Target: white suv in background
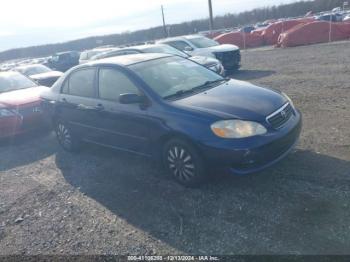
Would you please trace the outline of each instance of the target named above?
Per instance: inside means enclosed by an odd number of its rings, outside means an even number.
[[[79,60],[79,64],[83,64],[89,62],[93,56],[94,56],[101,53],[113,50],[116,48],[109,47],[107,48],[97,48],[89,50],[84,50],[86,51],[81,52]]]
[[[208,56],[213,57],[220,60],[226,71],[227,72],[231,72],[235,71],[240,68],[241,62],[241,56],[239,47],[233,45],[227,44],[221,45],[217,42],[213,40],[203,36],[199,35],[188,35],[179,37],[169,38],[157,41],[157,43],[166,44],[176,48],[181,51],[185,52],[193,56]]]

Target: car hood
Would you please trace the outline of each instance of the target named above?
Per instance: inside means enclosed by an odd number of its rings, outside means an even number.
[[[263,121],[269,115],[284,105],[287,101],[287,99],[277,91],[271,89],[259,87],[246,82],[234,80],[231,80],[226,83],[195,95],[174,101],[173,100],[174,105],[185,108],[208,113],[224,119],[241,119],[257,121]]]
[[[191,60],[198,63],[199,64],[206,66],[220,63],[219,60],[218,60],[214,58],[203,56],[193,56],[189,58]]]
[[[58,71],[52,71],[48,72],[39,74],[31,75],[30,74],[30,78],[37,80],[51,78],[57,77],[58,78],[63,75],[63,73]]]
[[[201,48],[197,48],[190,52],[187,53],[194,55],[195,56],[207,56],[215,58],[215,53],[217,53],[233,51],[239,50],[239,47],[229,44],[222,44],[224,45],[212,46],[214,47]]]
[[[5,107],[14,107],[30,103],[32,103],[40,101],[40,94],[46,90],[50,90],[49,89],[48,87],[41,86],[38,86],[34,87],[18,90],[2,93],[0,93],[0,106],[2,105]]]
[[[239,47],[235,45],[229,44],[224,44],[220,45],[207,48],[206,49],[211,51],[214,52],[221,52],[234,51],[239,50]]]

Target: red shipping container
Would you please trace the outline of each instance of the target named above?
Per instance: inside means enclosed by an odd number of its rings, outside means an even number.
[[[261,36],[263,33],[265,29],[266,28],[258,28],[260,29],[253,30],[251,33],[251,34]]]
[[[350,38],[350,23],[345,22],[341,23],[332,23],[324,21],[316,21],[314,22],[297,26],[284,33],[281,34],[278,42],[278,46],[285,47],[290,47],[320,43],[342,40]]]
[[[314,18],[304,18],[300,19],[296,19],[284,21],[280,21],[272,24],[267,27],[263,32],[262,35],[264,38],[265,44],[269,45],[273,45],[277,44],[279,36],[282,33],[289,30],[294,27],[300,24],[310,23],[310,22],[314,21]]]
[[[222,32],[214,32],[206,34],[206,37],[213,39],[218,36],[222,34]]]
[[[213,40],[215,40],[221,44],[231,44],[239,46],[241,48],[252,48],[261,46],[264,44],[263,37],[259,35],[255,34],[239,32],[229,32],[231,33],[226,33],[220,35]]]

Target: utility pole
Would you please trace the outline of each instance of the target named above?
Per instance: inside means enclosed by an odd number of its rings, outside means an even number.
[[[213,29],[214,28],[213,15],[212,4],[211,0],[208,0],[209,12],[209,29],[211,33]]]
[[[165,20],[164,12],[163,5],[161,5],[161,9],[162,15],[163,24],[164,36],[167,37],[167,31],[166,27]]]

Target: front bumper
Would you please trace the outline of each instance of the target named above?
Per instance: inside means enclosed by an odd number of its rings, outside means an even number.
[[[0,138],[5,138],[9,137],[14,136],[20,133],[20,127],[22,123],[22,121],[20,117],[6,117],[0,119]]]
[[[226,71],[231,71],[239,69],[241,65],[241,56],[239,48],[238,50],[223,52],[215,52],[214,54],[217,59],[221,62],[223,66]]]
[[[241,175],[253,173],[260,171],[276,163],[288,155],[293,149],[297,143],[301,132],[302,124],[302,118],[300,113],[297,112],[284,127],[278,130],[269,132],[265,135],[240,140],[224,140],[224,142],[217,144],[209,143],[205,143],[200,146],[205,158],[210,165],[211,168],[227,171],[232,174],[241,174]]]
[[[24,109],[19,109],[20,113],[16,113],[18,115],[0,118],[0,137],[1,139],[15,136],[32,131],[37,129],[49,127],[43,116],[43,113],[40,111],[32,112],[33,108]],[[34,107],[36,109],[40,107]]]

